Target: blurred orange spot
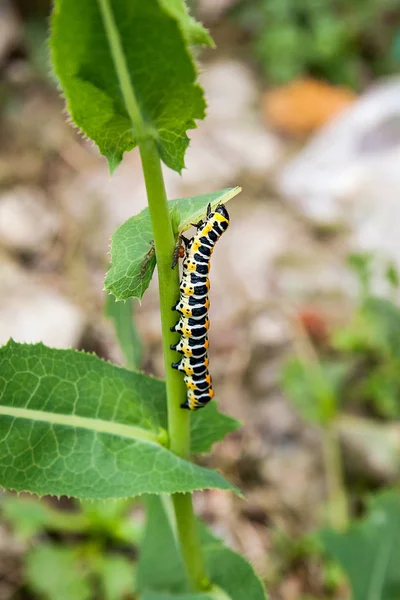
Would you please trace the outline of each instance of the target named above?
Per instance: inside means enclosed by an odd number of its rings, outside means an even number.
[[[317,344],[323,344],[329,341],[329,327],[327,317],[315,308],[309,307],[311,308],[304,308],[299,311],[297,317],[300,322],[313,342]]]
[[[262,102],[265,119],[268,124],[286,134],[296,136],[308,134],[322,126],[354,101],[357,97],[354,91],[344,87],[337,87],[327,83],[309,78],[303,78],[289,84],[266,93]]]

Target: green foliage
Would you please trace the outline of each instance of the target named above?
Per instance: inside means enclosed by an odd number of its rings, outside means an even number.
[[[192,595],[189,594],[188,582],[182,569],[182,560],[178,551],[172,510],[168,498],[152,497],[149,500],[147,525],[138,567],[138,589],[145,592],[144,597],[159,600],[169,599],[192,600]],[[265,592],[261,583],[250,565],[244,558],[227,548],[203,526],[201,532],[202,545],[209,577],[215,586],[204,594],[193,596],[193,600],[208,600],[209,597],[222,600],[227,597],[231,600],[266,600]],[[155,559],[158,555],[165,557],[163,561]],[[156,532],[162,532],[159,538]]]
[[[133,299],[129,299],[125,302],[117,302],[115,298],[109,293],[106,298],[105,309],[105,316],[111,320],[114,326],[116,336],[125,358],[126,366],[132,370],[136,370],[140,368],[142,357],[142,351],[141,342],[133,320],[134,316],[134,304]]]
[[[400,309],[396,303],[396,297],[399,286],[399,274],[391,261],[385,264],[381,270],[386,280],[393,299],[377,297],[371,293],[371,279],[374,272],[373,256],[366,254],[354,254],[349,257],[349,264],[359,280],[360,292],[358,304],[348,324],[334,332],[330,341],[331,347],[315,354],[315,361],[305,361],[302,357],[290,358],[285,365],[282,374],[282,383],[284,390],[304,418],[311,422],[323,424],[334,418],[341,406],[368,406],[378,416],[390,419],[397,419],[400,415]]]
[[[282,383],[283,389],[303,418],[310,422],[325,425],[335,418],[340,408],[341,390],[350,366],[343,362],[305,363],[299,358],[289,358],[282,371]]]
[[[370,405],[378,415],[388,418],[398,418],[400,413],[400,309],[390,300],[371,296],[367,296],[355,313],[349,325],[335,334],[333,341],[334,347],[353,360],[355,376],[352,381],[352,387],[348,392],[349,399],[356,404],[365,403]]]
[[[156,263],[150,217],[148,207],[137,215],[130,218],[116,230],[112,237],[111,254],[112,263],[105,281],[105,287],[119,300],[125,300],[131,297],[141,299],[151,280]],[[190,227],[191,223],[197,222],[206,213],[206,208],[209,203],[214,206],[221,202],[226,202],[240,192],[240,188],[237,187],[199,196],[169,201],[170,211],[175,218],[176,233],[181,233]]]
[[[67,106],[73,120],[83,132],[97,144],[102,154],[107,157],[111,172],[118,166],[124,153],[135,147],[143,134],[139,129],[139,119],[145,131],[155,140],[160,156],[167,166],[180,172],[184,165],[184,154],[189,142],[186,131],[195,127],[195,119],[204,119],[205,103],[201,89],[195,82],[197,73],[191,56],[186,47],[187,40],[210,44],[210,38],[203,28],[188,15],[182,0],[176,0],[172,3],[159,0],[87,0],[83,3],[66,0],[56,0],[52,21],[52,36],[51,43],[53,64],[67,100]]]
[[[126,600],[127,597],[132,598],[134,586],[134,574],[132,562],[127,558],[121,555],[108,555],[101,556],[98,562],[97,569],[100,580],[101,596],[105,600]]]
[[[142,595],[142,600],[218,600],[219,597],[214,595],[200,593],[198,594],[191,593],[177,594],[172,594],[161,592],[147,592]],[[221,597],[221,600],[225,600],[225,599]]]
[[[331,530],[327,530],[321,533],[321,540],[327,552],[339,562],[347,576],[351,587],[353,600],[397,600],[400,596],[400,499],[398,493],[394,491],[380,494],[370,502],[368,513],[361,521],[353,523],[345,533],[341,533]]]
[[[71,598],[78,600],[88,600],[92,597],[87,573],[83,570],[79,555],[74,549],[56,547],[55,545],[47,545],[43,545],[33,550],[27,555],[26,564],[26,578],[29,585],[35,593],[45,600],[71,600]]]
[[[28,587],[40,597],[46,600],[88,600],[96,596],[99,591],[103,600],[125,600],[133,597],[134,581],[134,573],[132,561],[122,555],[112,554],[107,555],[99,553],[95,546],[82,544],[74,546],[62,547],[54,543],[48,542],[29,551],[25,560],[25,576]]]
[[[282,84],[302,75],[309,74],[332,81],[337,84],[345,84],[357,88],[364,82],[366,72],[376,76],[396,71],[396,63],[390,47],[396,32],[396,19],[392,17],[392,11],[396,11],[398,7],[396,0],[387,0],[383,3],[379,0],[307,0],[300,3],[296,0],[242,0],[234,10],[234,14],[243,27],[251,33],[254,39],[253,46],[255,55],[269,80],[273,83]]]
[[[54,350],[41,345],[22,345],[11,342],[0,350],[0,413],[3,425],[0,446],[0,485],[20,491],[29,491],[39,494],[71,495],[81,498],[113,498],[148,493],[165,493],[184,492],[207,487],[233,488],[219,474],[196,466],[175,456],[167,448],[164,384],[154,378],[113,366],[93,356],[70,350]]]

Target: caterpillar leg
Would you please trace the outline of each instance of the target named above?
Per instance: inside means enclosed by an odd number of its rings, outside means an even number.
[[[184,258],[185,254],[185,249],[190,241],[184,236],[179,234],[178,238],[177,243],[174,250],[172,262],[171,266],[172,270],[177,265],[179,257],[180,258]]]

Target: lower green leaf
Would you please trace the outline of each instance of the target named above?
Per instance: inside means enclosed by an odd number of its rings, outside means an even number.
[[[261,581],[250,564],[244,557],[225,546],[220,539],[213,536],[207,528],[203,525],[202,532],[202,540],[204,553],[209,576],[213,584],[219,587],[228,595],[231,600],[266,600],[266,595],[264,587]]]
[[[33,345],[17,344],[11,341],[0,352],[0,485],[19,491],[28,491],[38,494],[65,495],[91,499],[126,497],[149,493],[155,494],[185,492],[212,487],[223,489],[236,489],[218,473],[199,467],[176,456],[167,449],[168,439],[159,407],[166,390],[162,382],[148,376],[111,365],[94,356],[71,350],[58,350],[47,348],[41,344]]]
[[[212,589],[201,594],[191,594],[189,589],[182,558],[179,549],[175,533],[175,521],[170,499],[158,496],[149,498],[146,529],[144,539],[142,543],[138,567],[138,590],[143,594],[141,598],[148,600],[201,600],[230,598],[230,600],[266,600],[266,595],[262,584],[251,566],[244,557],[225,547],[221,541],[213,536],[205,526],[201,527],[202,550],[204,554],[209,578],[212,584]]]

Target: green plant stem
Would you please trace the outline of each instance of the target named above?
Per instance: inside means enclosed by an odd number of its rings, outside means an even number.
[[[349,522],[348,511],[348,501],[343,474],[342,460],[338,437],[337,433],[334,428],[334,424],[330,422],[323,430],[323,448],[325,468],[329,502],[328,505],[328,516],[329,524],[336,529],[341,530],[346,528]]]
[[[177,322],[177,313],[172,310],[172,306],[176,303],[179,297],[179,270],[171,267],[175,243],[158,152],[155,143],[150,139],[140,144],[140,149],[154,239],[158,273],[162,335],[167,393],[168,413],[168,424],[170,439],[170,450],[183,458],[188,458],[190,454],[190,445],[189,412],[181,409],[180,404],[184,401],[186,394],[186,389],[181,372],[171,368],[171,363],[180,359],[178,353],[170,349],[170,344],[177,339],[177,334],[172,334],[169,328]]]
[[[168,429],[171,451],[183,458],[188,459],[190,455],[190,423],[188,411],[182,410],[179,405],[185,400],[186,389],[181,372],[171,369],[171,363],[179,360],[179,355],[170,349],[170,344],[177,339],[177,334],[172,334],[170,328],[177,321],[177,314],[172,311],[172,306],[177,302],[179,295],[179,270],[171,268],[175,242],[158,151],[151,131],[147,130],[145,121],[142,117],[130,76],[118,30],[109,0],[98,0],[103,21],[125,105],[129,114],[135,134],[138,140],[154,238],[158,275],[163,348],[165,368],[168,417]],[[194,589],[201,589],[206,579],[201,547],[190,494],[177,494],[173,496],[179,539],[189,578]]]
[[[167,394],[168,424],[171,451],[183,458],[188,459],[190,455],[190,412],[180,408],[180,404],[184,401],[186,394],[186,387],[181,373],[171,368],[171,363],[179,358],[176,352],[170,349],[171,342],[176,340],[177,335],[171,333],[170,328],[177,321],[177,314],[171,309],[179,297],[179,270],[171,268],[175,242],[158,152],[155,143],[151,138],[140,143],[140,151],[154,238],[159,284],[160,308]],[[196,520],[190,494],[173,494],[173,500],[180,544],[192,587],[197,590],[202,589],[207,581]]]
[[[208,588],[210,584],[206,575],[204,562],[199,535],[197,522],[194,514],[193,507],[192,498],[190,494],[174,494],[172,498],[175,512],[178,535],[184,560],[191,582],[193,589],[200,591]]]

